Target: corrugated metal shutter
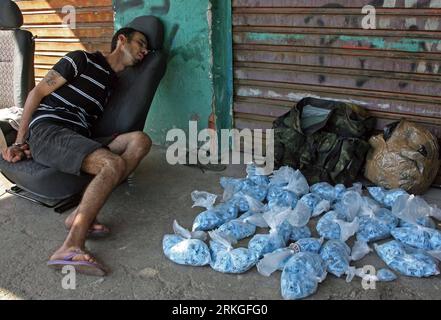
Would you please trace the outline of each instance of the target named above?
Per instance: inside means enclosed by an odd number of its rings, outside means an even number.
[[[100,51],[106,53],[110,51],[110,46],[111,38],[114,32],[114,12],[111,0],[21,0],[16,2],[22,11],[24,18],[24,24],[23,28],[31,32],[36,36],[35,69],[36,82],[40,81],[51,67],[63,56],[68,52],[79,49],[89,51]],[[62,12],[64,6],[71,6],[75,8],[76,28],[72,29],[63,24],[63,20],[71,11]]]
[[[234,119],[236,128],[270,128],[274,118],[284,113],[297,101],[306,96],[310,96],[355,102],[369,109],[378,119],[378,130],[395,119],[404,118],[424,124],[441,139],[441,0],[250,0],[233,0],[234,92]],[[362,30],[362,20],[366,15],[361,12],[364,5],[373,5],[376,9],[377,30]]]

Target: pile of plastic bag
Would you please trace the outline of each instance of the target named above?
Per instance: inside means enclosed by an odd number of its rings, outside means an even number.
[[[372,252],[377,254],[389,268],[402,275],[416,277],[427,277],[439,274],[438,261],[441,257],[441,232],[437,230],[433,218],[441,220],[441,210],[428,204],[420,197],[410,195],[402,189],[386,190],[380,187],[369,187],[364,191],[361,183],[355,183],[351,188],[340,185],[333,186],[325,182],[309,186],[301,172],[288,167],[282,167],[270,176],[259,175],[255,165],[248,165],[246,178],[221,177],[220,183],[224,191],[220,201],[216,202],[219,197],[207,192],[194,191],[191,195],[195,207],[205,208],[194,219],[191,232],[182,227],[175,221],[173,225],[174,233],[163,237],[163,251],[167,258],[176,263],[193,266],[209,266],[215,271],[234,274],[246,272],[256,266],[258,272],[264,276],[271,276],[279,270],[281,296],[286,299],[299,299],[307,297],[315,293],[328,274],[338,277],[344,276],[348,283],[356,276],[373,281],[393,281],[398,277],[392,270],[382,268],[375,274],[365,274],[362,268],[357,268],[351,264]],[[351,239],[355,240],[352,248],[346,243]],[[239,246],[237,241],[244,241],[248,244]],[[207,233],[211,239],[207,243]]]

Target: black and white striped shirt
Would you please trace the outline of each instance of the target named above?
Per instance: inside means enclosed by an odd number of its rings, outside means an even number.
[[[105,58],[100,52],[88,53],[84,51],[78,50],[69,53],[54,65],[52,69],[58,72],[68,82],[44,98],[43,98],[38,108],[34,113],[31,120],[30,127],[39,122],[44,121],[54,121],[76,126],[80,132],[86,136],[90,136],[90,128],[102,113],[107,102],[115,75]]]

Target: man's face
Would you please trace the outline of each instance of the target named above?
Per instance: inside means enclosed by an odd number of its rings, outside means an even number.
[[[147,39],[143,34],[139,32],[135,32],[130,40],[125,42],[122,48],[124,55],[124,61],[127,66],[131,66],[136,64],[142,61],[145,56],[149,52],[148,47]]]

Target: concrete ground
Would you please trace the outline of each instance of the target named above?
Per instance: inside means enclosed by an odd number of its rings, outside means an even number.
[[[63,275],[47,268],[46,262],[51,253],[61,244],[67,234],[62,223],[68,214],[59,215],[52,210],[6,194],[0,197],[0,299],[194,299],[280,299],[280,273],[278,272],[267,278],[260,275],[255,268],[242,275],[233,275],[216,272],[209,267],[190,267],[177,265],[166,259],[162,251],[163,234],[172,233],[172,223],[175,218],[184,226],[190,228],[194,218],[201,209],[191,207],[190,193],[194,190],[202,190],[220,194],[219,177],[224,176],[241,177],[245,175],[244,165],[230,165],[225,172],[202,172],[197,168],[178,165],[173,167],[165,161],[165,149],[155,147],[151,153],[142,163],[131,180],[118,188],[112,195],[102,212],[101,221],[112,229],[112,234],[106,239],[87,241],[87,248],[112,270],[109,276],[102,278],[78,275],[75,291],[62,289]],[[319,287],[317,293],[308,299],[439,299],[441,295],[441,276],[424,279],[418,279],[400,276],[398,280],[390,283],[376,283],[376,289],[364,290],[358,277],[350,284],[329,274],[327,278]],[[386,265],[372,252],[355,266],[372,265],[378,269]],[[440,190],[430,190],[425,197],[430,202],[440,202]],[[7,184],[3,178],[0,183]]]

